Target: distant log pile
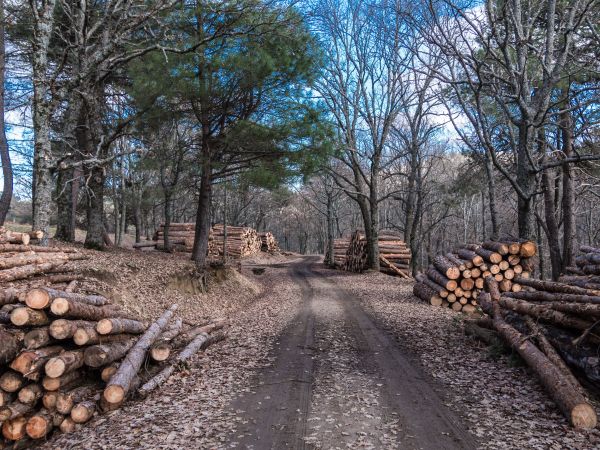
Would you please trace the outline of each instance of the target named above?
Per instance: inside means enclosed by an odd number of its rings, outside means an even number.
[[[277,253],[280,251],[278,243],[274,236],[271,232],[263,232],[258,234],[261,241],[261,251],[266,252],[273,253]]]
[[[77,284],[84,277],[65,268],[66,262],[85,258],[74,249],[0,244],[1,281],[17,280],[36,275],[34,279],[21,282],[21,286],[9,287],[4,282],[0,294],[0,423],[2,427],[1,449],[17,441],[24,448],[31,445],[28,440],[46,439],[54,429],[71,432],[100,412],[117,409],[142,386],[144,395],[156,388],[174,372],[176,367],[199,350],[225,337],[222,332],[214,333],[225,325],[223,320],[195,327],[183,327],[182,320],[172,320],[176,309],[175,304],[155,322],[148,326],[114,304],[107,298],[91,292],[75,292]],[[59,270],[63,272],[51,275],[43,274]]]
[[[333,246],[333,255],[329,254],[328,248],[325,255],[325,263],[331,267],[340,268],[344,268],[346,261],[346,256],[350,240],[349,238],[340,238],[334,239]]]
[[[484,288],[484,280],[490,275],[498,282],[500,291],[516,293],[521,292],[523,284],[520,280],[529,279],[532,268],[531,258],[537,253],[536,243],[529,241],[501,240],[503,241],[488,241],[481,244],[470,244],[459,248],[454,252],[436,256],[425,273],[419,274],[413,292],[417,297],[435,306],[451,307],[455,311],[462,311],[468,313],[474,312],[478,303],[478,296]]]
[[[227,244],[226,249],[228,257],[236,259],[253,255],[261,251],[273,253],[279,252],[279,247],[276,239],[271,232],[257,233],[254,229],[247,227],[240,227],[227,225]],[[192,253],[195,235],[195,223],[171,223],[168,230],[169,244],[172,251]],[[208,254],[217,257],[223,255],[223,243],[225,239],[225,230],[223,224],[218,224],[210,228]],[[149,247],[153,247],[159,250],[165,250],[165,226],[161,224],[152,241],[147,241],[134,244],[133,247],[139,249]]]
[[[334,253],[332,262],[330,255],[325,254],[325,262],[334,267],[353,272],[363,272],[367,267],[367,242],[364,234],[358,230],[349,238],[334,239]],[[405,278],[410,278],[410,251],[402,240],[396,235],[390,232],[380,232],[378,239],[380,267],[380,271],[389,275],[398,276]]]
[[[227,230],[226,249],[228,257],[237,259],[254,255],[261,251],[262,243],[261,239],[255,229],[247,227],[238,227],[228,225]],[[209,255],[218,256],[223,256],[223,244],[225,241],[225,230],[223,224],[218,224],[212,227],[212,238],[209,242]]]
[[[600,333],[597,328],[600,321],[600,291],[586,286],[567,276],[561,282],[543,281],[515,276],[514,282],[519,283],[523,289],[517,292],[509,291],[502,292],[498,281],[491,274],[486,277],[486,291],[479,296],[481,308],[492,318],[466,322],[465,331],[487,341],[487,336],[505,343],[517,352],[539,378],[542,384],[574,428],[588,429],[597,427],[597,415],[589,401],[586,393],[572,369],[598,388],[600,381],[600,363],[598,356],[600,349]]]

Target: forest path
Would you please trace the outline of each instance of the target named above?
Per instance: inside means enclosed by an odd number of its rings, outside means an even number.
[[[358,299],[324,275],[312,269],[318,257],[307,257],[290,264],[289,271],[291,277],[301,288],[302,301],[300,311],[280,336],[273,351],[274,364],[260,371],[251,392],[237,399],[232,406],[242,416],[242,422],[231,441],[238,448],[260,449],[349,448],[450,449],[475,449],[476,444],[446,407],[422,373],[396,344],[394,338],[380,327],[363,309]]]

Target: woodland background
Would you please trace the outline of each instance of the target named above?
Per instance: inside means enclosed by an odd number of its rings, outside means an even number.
[[[86,247],[104,248],[106,232],[115,234],[115,245],[122,245],[126,234],[149,239],[162,222],[197,222],[193,260],[204,266],[209,225],[226,222],[274,232],[284,250],[322,254],[333,239],[363,228],[368,240],[370,266],[378,266],[378,230],[399,231],[412,251],[414,271],[428,264],[429,257],[460,243],[507,235],[537,240],[540,249],[539,276],[556,278],[571,263],[578,244],[598,244],[600,204],[599,168],[600,2],[592,0],[420,1],[310,0],[292,3],[280,1],[116,0],[2,0],[0,54],[2,130],[7,132],[0,145],[4,181],[0,221],[27,223],[67,242],[75,240],[75,228],[86,229]]]

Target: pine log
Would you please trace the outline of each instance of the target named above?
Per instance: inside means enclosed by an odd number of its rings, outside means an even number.
[[[60,425],[60,431],[65,434],[72,433],[76,431],[80,428],[81,425],[75,423],[71,418],[72,417],[66,417],[62,422]]]
[[[445,256],[448,260],[454,264],[461,272],[465,271],[467,268],[464,260],[460,259],[457,255],[455,255],[452,253],[446,253]]]
[[[560,282],[547,281],[532,279],[531,278],[527,279],[515,276],[514,281],[523,285],[534,288],[537,290],[558,293],[574,294],[578,295],[597,296],[600,300],[600,290],[587,289],[582,287],[574,286],[568,284],[568,281],[564,283]]]
[[[68,261],[65,260],[58,261],[54,261],[40,264],[33,264],[0,271],[0,283],[5,283],[26,278],[31,276],[48,272],[55,270],[63,265]]]
[[[96,330],[96,326],[92,327],[86,327],[78,328],[73,336],[73,340],[75,344],[79,346],[101,344],[108,344],[114,342],[119,342],[133,338],[134,336],[130,334],[110,335],[100,335]]]
[[[96,306],[78,302],[76,301],[65,298],[57,298],[52,301],[50,309],[53,314],[60,317],[97,321],[104,318],[121,317],[129,315],[113,305]]]
[[[171,364],[143,385],[138,392],[140,396],[144,397],[163,383],[172,375],[176,368],[184,363],[190,358],[196,354],[199,350],[204,349],[211,345],[224,339],[225,335],[222,331],[212,336],[206,333],[200,333],[180,352]]]
[[[21,389],[18,394],[18,401],[24,404],[29,404],[33,405],[42,397],[43,393],[42,386],[36,383],[32,383],[22,388]]]
[[[18,353],[23,348],[24,332],[17,330],[11,330],[0,328],[0,365],[6,364],[13,360]]]
[[[97,322],[81,320],[75,320],[59,319],[52,322],[49,327],[49,334],[54,338],[58,340],[63,340],[72,338],[75,334],[78,329],[84,327],[92,327],[96,326]]]
[[[14,359],[10,365],[10,368],[22,374],[27,378],[34,379],[40,378],[38,374],[46,362],[53,356],[59,353],[64,349],[60,346],[52,346],[33,350],[24,351],[20,353],[18,357]]]
[[[564,377],[559,369],[530,341],[514,328],[507,323],[502,317],[499,303],[490,301],[483,294],[481,298],[484,309],[492,315],[495,329],[527,363],[532,370],[537,374],[545,388],[568,419],[572,426],[578,429],[590,429],[596,427],[597,419],[594,409],[578,391],[569,383],[564,381]]]
[[[579,303],[600,304],[600,296],[595,296],[575,294],[561,293],[538,291],[519,292],[507,293],[506,296],[508,297],[531,301],[550,302],[570,302]],[[519,278],[521,285],[525,279],[524,278]]]
[[[26,436],[26,430],[27,418],[20,416],[13,419],[7,420],[2,424],[2,433],[5,438],[12,441],[18,441],[22,439]]]
[[[25,382],[21,374],[14,371],[9,370],[0,375],[0,389],[6,392],[10,393],[14,393],[20,390]]]
[[[482,244],[483,248],[497,253],[503,256],[509,254],[509,248],[508,244],[502,242],[488,241],[487,241]]]
[[[18,299],[18,291],[14,288],[6,288],[0,292],[0,306],[7,304],[17,303]]]
[[[29,350],[36,349],[47,346],[55,342],[53,338],[49,335],[49,327],[36,327],[24,335],[24,347]]]
[[[482,257],[473,251],[468,249],[459,249],[457,252],[459,256],[463,259],[470,261],[476,266],[479,266],[484,263],[484,261]]]
[[[508,293],[506,292],[498,302],[502,307],[522,314],[531,316],[550,323],[556,324],[563,327],[580,330],[586,330],[593,324],[586,320],[569,316],[559,311],[552,309],[545,305],[533,304],[525,301],[507,297]]]
[[[462,290],[468,291],[472,290],[475,286],[475,281],[470,278],[463,278],[460,282],[460,286]]]
[[[0,422],[14,419],[30,412],[33,408],[33,404],[26,404],[18,402],[14,402],[0,409]]]
[[[457,288],[458,284],[457,280],[451,280],[446,277],[434,268],[434,267],[430,267],[427,271],[426,274],[429,278],[439,285],[443,287],[449,291],[453,291]]]
[[[118,369],[119,365],[118,363],[113,363],[111,364],[106,366],[102,369],[101,374],[101,380],[106,383],[108,383],[109,382],[111,377],[115,374]]]
[[[530,331],[534,334],[540,348],[548,358],[562,373],[566,379],[584,398],[588,397],[583,388],[568,366],[545,336],[543,331],[536,321],[535,321],[530,317],[525,317],[525,321]]]
[[[80,368],[84,365],[84,350],[76,350],[74,351],[65,351],[58,355],[49,359],[45,365],[45,372],[48,377],[55,378],[61,377],[66,373],[68,373]]]
[[[425,284],[423,283],[415,283],[413,287],[413,294],[420,299],[430,304],[431,299],[437,295],[435,291]]]
[[[81,378],[83,373],[77,370],[73,370],[59,377],[53,378],[48,376],[44,377],[42,381],[42,385],[46,391],[56,391],[72,384]]]
[[[14,401],[16,397],[14,393],[5,392],[5,391],[0,389],[0,407],[2,407],[6,406]]]
[[[485,261],[487,261],[492,264],[498,264],[501,260],[502,262],[502,255],[496,252],[485,249],[480,247],[475,252],[479,255],[484,258]]]
[[[84,361],[87,366],[97,368],[123,358],[136,342],[135,337],[130,339],[104,344],[93,345],[85,349],[84,354]]]
[[[434,266],[441,274],[445,275],[448,279],[452,280],[456,280],[460,278],[460,271],[458,267],[444,256],[438,255],[432,261]]]
[[[10,319],[13,324],[17,326],[41,326],[46,325],[50,322],[45,312],[41,310],[35,310],[28,307],[18,307],[11,312]]]
[[[96,330],[100,335],[129,334],[139,334],[144,333],[146,329],[146,325],[142,322],[136,320],[120,318],[112,318],[100,320],[96,326]]]
[[[42,399],[42,403],[44,407],[48,410],[54,410],[56,405],[56,401],[59,394],[59,392],[55,391],[46,391],[43,396]]]
[[[96,408],[96,402],[92,400],[86,400],[79,403],[71,410],[70,416],[73,421],[78,424],[86,423],[88,421],[92,418]]]
[[[96,306],[103,306],[109,304],[110,302],[107,298],[99,295],[90,295],[68,292],[45,287],[46,288],[37,288],[27,291],[25,298],[25,302],[30,308],[39,309],[43,309],[48,307],[52,301],[58,298],[64,298],[86,304]]]
[[[129,352],[107,385],[102,395],[108,404],[120,404],[125,398],[130,387],[132,379],[136,375],[144,360],[147,351],[165,328],[179,305],[174,304],[155,322],[149,327]]]
[[[532,241],[523,241],[525,242],[521,242],[519,255],[525,258],[529,258],[533,256],[537,253],[537,245]]]
[[[153,360],[158,362],[165,361],[169,358],[172,350],[172,341],[182,332],[183,322],[180,318],[172,322],[162,333],[151,347],[149,352],[150,356]]]
[[[52,413],[46,410],[42,410],[30,417],[26,425],[26,434],[33,439],[41,439],[47,436],[51,432],[54,427],[58,417],[62,418],[62,415],[56,413]]]
[[[449,293],[446,289],[433,281],[423,274],[419,273],[420,274],[417,274],[415,278],[417,281],[425,284],[435,291],[437,294],[443,298],[447,297]]]
[[[65,248],[57,247],[48,247],[32,245],[6,244],[0,244],[0,252],[27,252],[34,251],[38,253],[52,253],[56,252],[69,253],[78,253],[78,250],[71,248],[63,247]]]
[[[73,389],[67,392],[59,393],[56,403],[56,410],[60,413],[65,415],[70,414],[71,410],[76,404],[93,397],[98,390],[98,386],[94,384],[82,386]]]
[[[491,346],[499,348],[505,348],[506,344],[500,338],[497,332],[492,329],[481,327],[476,321],[470,320],[464,320],[464,330],[466,334],[474,337],[478,339]]]

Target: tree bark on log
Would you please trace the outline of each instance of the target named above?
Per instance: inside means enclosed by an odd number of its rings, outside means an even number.
[[[54,339],[61,340],[69,339],[73,337],[76,333],[77,329],[85,327],[92,327],[96,326],[97,322],[81,320],[75,320],[59,319],[52,322],[49,327],[49,333]]]
[[[438,255],[432,261],[435,268],[442,274],[451,280],[457,280],[460,276],[460,271],[458,267],[444,256]]]
[[[133,338],[132,339],[104,344],[93,345],[85,349],[84,356],[84,361],[87,366],[97,368],[118,360],[125,356],[135,343],[137,339]]]
[[[96,330],[99,334],[103,335],[128,334],[140,334],[145,332],[147,327],[144,323],[136,320],[120,318],[101,319],[96,326]]]
[[[27,350],[31,350],[36,349],[47,346],[55,342],[53,338],[50,335],[49,331],[49,327],[39,327],[33,329],[25,334],[24,339],[24,345]]]
[[[205,348],[214,343],[224,339],[226,334],[220,332],[212,336],[211,336],[206,333],[202,333],[198,335],[178,354],[173,363],[164,369],[158,374],[152,378],[139,389],[138,393],[143,397],[147,396],[151,392],[167,380],[173,373],[178,365],[182,364],[194,355],[200,350]]]
[[[458,286],[458,282],[455,280],[451,280],[446,277],[434,268],[430,267],[427,271],[426,274],[429,278],[449,291],[454,291]]]
[[[168,359],[172,350],[172,341],[181,333],[183,325],[182,319],[177,319],[171,323],[171,325],[162,333],[151,347],[149,352],[150,356],[154,361],[161,362]]]
[[[96,409],[96,402],[92,400],[86,400],[79,403],[71,410],[70,416],[73,421],[78,424],[82,424],[85,423],[91,419]]]
[[[581,330],[583,331],[589,328],[593,324],[589,321],[574,317],[569,316],[561,312],[552,309],[544,305],[532,304],[525,301],[509,298],[508,298],[504,295],[499,301],[500,306],[509,310],[517,312],[521,314],[527,315],[567,328]]]
[[[587,401],[570,383],[566,382],[561,372],[536,346],[510,325],[502,317],[499,303],[490,301],[484,294],[481,298],[481,304],[487,312],[491,313],[495,329],[519,354],[527,363],[532,370],[537,374],[547,391],[568,419],[572,426],[578,429],[590,429],[596,427],[597,419],[594,409]]]
[[[63,265],[68,261],[61,261],[51,262],[34,265],[27,265],[6,270],[0,271],[0,283],[5,283],[26,278],[35,275],[41,274],[55,270]]]
[[[155,322],[150,326],[123,360],[118,369],[109,382],[102,395],[108,404],[120,404],[125,398],[130,387],[132,380],[137,373],[143,362],[148,349],[158,337],[166,326],[177,308],[177,304],[174,304]]]
[[[0,306],[2,306],[6,304],[10,304],[18,302],[18,297],[17,299],[18,291],[14,288],[7,288],[0,292]]]
[[[0,365],[6,364],[13,360],[18,353],[23,348],[24,332],[13,330],[5,330],[0,327]]]
[[[18,307],[13,310],[10,315],[10,319],[13,324],[20,327],[25,326],[41,326],[46,325],[50,322],[45,312],[41,310],[35,310],[28,307]]]
[[[18,357],[14,359],[10,365],[10,368],[22,374],[27,378],[35,375],[34,379],[39,378],[39,373],[46,362],[53,356],[63,351],[63,346],[50,346],[52,347],[47,347],[20,353]]]
[[[96,321],[106,318],[120,317],[129,316],[129,315],[114,305],[96,306],[82,303],[65,298],[57,298],[52,301],[50,309],[53,314],[60,317]]]
[[[99,295],[91,295],[81,294],[58,290],[45,287],[47,288],[36,288],[28,291],[25,297],[25,303],[30,307],[36,309],[45,309],[54,300],[58,298],[64,298],[86,304],[96,306],[102,306],[107,305],[111,302],[106,298]]]
[[[18,402],[14,402],[0,410],[0,422],[4,421],[8,421],[16,418],[28,413],[33,409],[33,405]]]
[[[82,371],[76,370],[65,373],[63,376],[53,378],[48,376],[44,377],[42,381],[42,385],[46,391],[56,391],[80,380],[83,374]]]
[[[508,293],[504,295],[508,297],[529,301],[550,302],[570,302],[577,303],[600,304],[600,297],[596,296],[561,293],[556,293],[540,291],[523,291],[515,293]]]
[[[96,384],[77,387],[67,392],[61,393],[59,395],[56,402],[56,410],[62,414],[66,415],[70,413],[73,407],[78,403],[93,397],[99,388]]]
[[[84,350],[76,350],[74,351],[65,351],[47,361],[45,365],[45,372],[48,377],[56,378],[80,368],[84,365]]]

